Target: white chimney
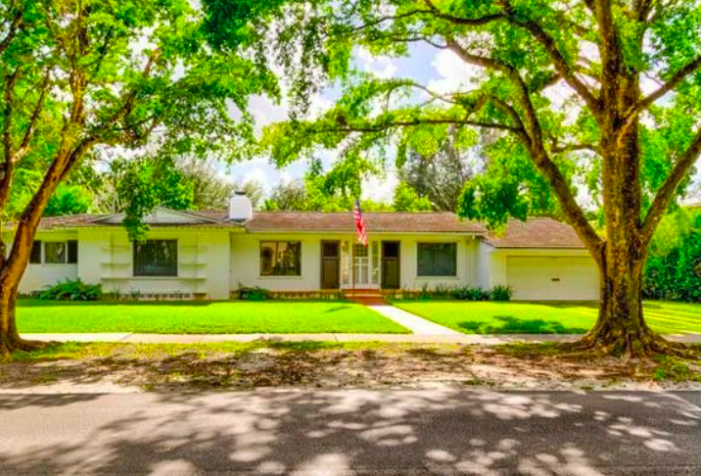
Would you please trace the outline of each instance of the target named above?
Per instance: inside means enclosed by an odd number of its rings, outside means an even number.
[[[246,221],[251,219],[253,215],[253,210],[251,200],[246,196],[245,192],[237,192],[230,198],[229,205],[229,220],[236,221]]]

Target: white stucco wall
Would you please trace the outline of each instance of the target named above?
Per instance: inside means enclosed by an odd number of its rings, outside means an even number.
[[[74,264],[34,264],[30,263],[27,267],[20,283],[19,290],[20,294],[27,294],[45,289],[47,287],[66,280],[75,280],[78,276],[78,265]],[[65,242],[68,240],[76,240],[78,235],[74,232],[53,232],[39,231],[36,236],[36,240],[40,240],[44,242]],[[3,237],[8,247],[8,253],[12,243],[12,235],[4,233]]]
[[[317,234],[259,234],[231,233],[231,246],[229,281],[231,290],[237,289],[239,284],[249,287],[259,287],[272,290],[283,291],[307,291],[319,289],[320,285],[320,245],[322,238]],[[296,241],[301,242],[301,276],[260,276],[260,241]],[[325,239],[336,239],[331,236]]]
[[[118,290],[125,294],[135,288],[144,293],[166,293],[171,292],[204,293],[208,299],[229,299],[228,275],[229,257],[230,251],[228,230],[204,228],[193,228],[151,229],[148,239],[178,239],[178,277],[134,277],[133,272],[133,248],[125,230],[115,229],[94,228],[79,230],[79,254],[78,275],[87,283],[101,283],[105,292]]]
[[[231,251],[230,284],[233,291],[241,284],[247,286],[258,286],[266,289],[284,291],[306,291],[319,289],[321,277],[321,241],[326,240],[335,240],[353,242],[355,235],[337,234],[284,233],[252,234],[235,233],[231,237]],[[400,271],[401,287],[409,289],[420,289],[423,284],[454,286],[474,283],[476,277],[473,263],[477,257],[477,242],[473,238],[462,236],[378,234],[371,234],[369,246],[372,250],[372,242],[377,241],[379,246],[375,249],[380,250],[379,241],[400,241]],[[260,245],[261,241],[298,241],[302,243],[301,276],[260,276]],[[457,277],[417,277],[417,245],[421,242],[457,242]],[[367,287],[379,287],[381,281],[379,277]],[[341,278],[342,287],[349,287],[349,284],[344,285]]]

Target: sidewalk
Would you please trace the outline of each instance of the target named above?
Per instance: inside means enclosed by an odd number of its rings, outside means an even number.
[[[578,334],[515,334],[493,335],[459,334],[343,334],[336,333],[318,334],[147,334],[125,333],[97,333],[93,334],[22,334],[22,338],[41,341],[74,342],[149,343],[166,343],[181,344],[266,341],[267,342],[300,342],[304,341],[327,342],[371,342],[404,343],[466,344],[497,345],[511,343],[520,343],[571,342],[583,337]],[[701,344],[701,334],[687,334],[683,335],[666,335],[668,339],[681,342]]]
[[[394,306],[386,304],[370,304],[366,306],[376,312],[389,319],[410,330],[414,335],[429,336],[459,336],[464,335],[459,332],[428,320]]]

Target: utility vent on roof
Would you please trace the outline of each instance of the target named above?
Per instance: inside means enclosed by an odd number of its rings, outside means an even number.
[[[253,212],[251,200],[246,196],[244,192],[236,192],[231,198],[229,202],[229,220],[236,221],[246,221],[251,219],[253,215]]]

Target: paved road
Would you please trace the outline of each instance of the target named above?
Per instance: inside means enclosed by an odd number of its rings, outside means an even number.
[[[485,475],[520,474],[532,476],[667,475],[701,475],[701,393],[498,393],[439,390],[403,391],[380,391],[349,390],[322,392],[272,391],[202,394],[48,395],[24,394],[0,395],[0,475],[66,474],[155,475],[159,476],[251,474],[320,475],[371,475],[476,474]]]

